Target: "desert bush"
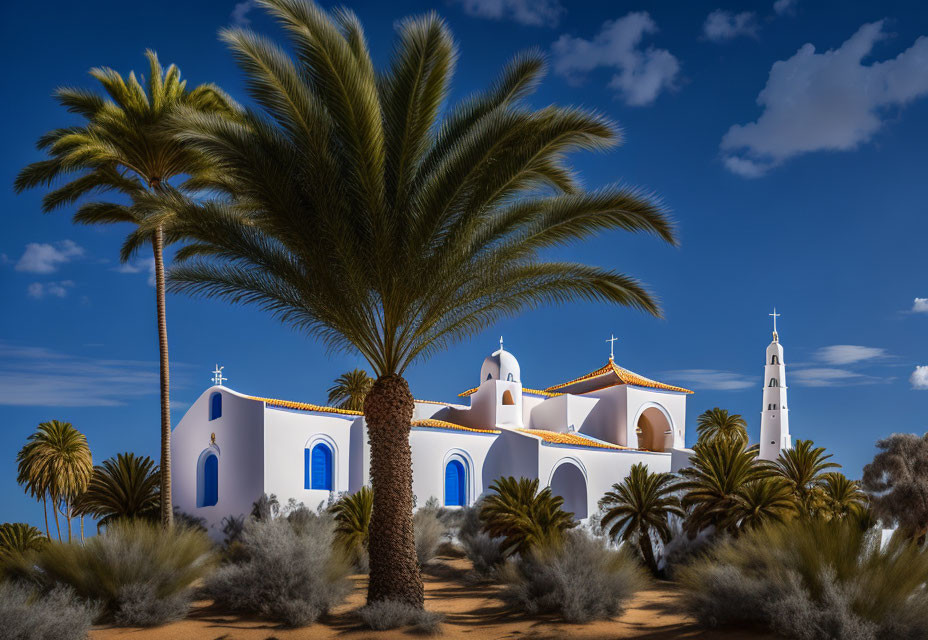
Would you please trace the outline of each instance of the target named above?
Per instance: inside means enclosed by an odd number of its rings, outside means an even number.
[[[302,518],[297,527],[285,518],[246,521],[240,540],[240,555],[208,578],[204,588],[205,595],[227,610],[254,613],[271,620],[293,627],[308,625],[344,599],[352,587],[348,577],[351,571],[351,561],[333,545],[334,525],[331,518],[314,516]]]
[[[879,531],[863,531],[856,523],[842,520],[802,519],[746,533],[718,545],[706,557],[679,571],[686,607],[704,624],[710,626],[747,623],[767,627],[780,635],[801,640],[874,640],[878,638],[911,639],[928,637],[928,554],[900,538],[881,548]]]
[[[584,623],[592,620],[613,618],[621,614],[628,599],[647,584],[647,578],[639,562],[625,550],[606,549],[601,539],[592,538],[581,531],[568,533],[560,544],[539,546],[526,553],[515,557],[501,569],[500,575],[505,585],[500,597],[513,607],[533,615],[541,613],[557,613],[570,623]]]
[[[2,621],[2,637],[8,640],[82,640],[86,638],[97,612],[96,608],[77,598],[72,590],[60,586],[41,596],[26,586],[6,582],[0,584],[0,621]]]
[[[420,566],[424,565],[435,557],[440,543],[446,532],[446,528],[439,518],[437,512],[429,509],[420,509],[413,515],[413,527],[417,559]]]
[[[358,609],[357,614],[364,623],[373,630],[378,631],[393,629],[408,626],[412,626],[414,630],[430,634],[437,634],[444,617],[441,613],[427,611],[404,602],[384,600],[376,602]]]
[[[64,585],[72,588],[78,597],[88,601],[101,603],[101,617],[120,625],[145,626],[161,624],[184,616],[188,610],[192,594],[191,585],[209,572],[213,566],[212,544],[204,533],[180,527],[166,533],[159,525],[141,521],[113,521],[104,534],[88,539],[83,543],[51,544],[37,557],[37,577],[48,587]]]
[[[495,538],[483,530],[479,515],[480,506],[461,509],[461,523],[457,534],[457,538],[466,556],[471,562],[476,573],[483,578],[492,578],[505,560],[505,556],[502,545],[504,538],[500,537]]]

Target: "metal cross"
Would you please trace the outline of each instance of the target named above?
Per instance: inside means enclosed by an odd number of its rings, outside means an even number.
[[[500,347],[500,351],[504,350],[503,349],[503,338],[504,337],[500,336],[499,343]]]
[[[213,372],[213,384],[221,386],[224,381],[228,379],[222,376],[222,371],[224,367],[219,366],[217,362],[216,368]]]
[[[611,338],[606,340],[606,342],[610,343],[610,360],[614,360],[614,342],[618,340],[614,335],[615,334],[611,334]]]
[[[772,317],[773,317],[774,325],[774,332],[776,332],[776,321],[777,317],[781,316],[783,314],[777,314],[775,306],[772,314],[767,314]]]

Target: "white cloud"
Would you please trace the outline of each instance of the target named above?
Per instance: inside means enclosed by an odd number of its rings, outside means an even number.
[[[914,389],[923,390],[928,390],[928,366],[917,366],[910,377],[910,381]]]
[[[74,282],[70,280],[54,281],[45,283],[35,282],[28,285],[27,290],[27,296],[37,299],[41,299],[47,296],[62,298],[66,297],[70,288],[74,286]]]
[[[795,10],[795,6],[798,0],[776,0],[773,5],[773,8],[776,14],[781,15],[791,13]]]
[[[554,71],[573,83],[581,82],[587,72],[600,67],[616,69],[608,86],[618,92],[628,105],[643,106],[653,103],[662,91],[673,88],[680,69],[679,61],[669,51],[651,46],[642,48],[643,36],[657,32],[657,25],[647,12],[633,12],[620,19],[605,22],[600,31],[592,40],[563,35],[552,45],[554,56]]]
[[[824,367],[826,368],[813,368],[794,370],[791,374],[792,378],[800,385],[816,387],[849,386],[880,383],[889,381],[889,379],[866,375],[844,369]]]
[[[67,263],[72,259],[83,255],[84,250],[71,240],[65,240],[54,244],[40,243],[28,243],[22,256],[16,264],[15,269],[24,272],[46,274],[55,272],[60,264]]]
[[[883,125],[889,109],[898,108],[928,93],[928,37],[919,37],[910,48],[891,59],[864,65],[863,60],[871,56],[876,43],[887,38],[883,20],[864,25],[838,48],[818,54],[813,44],[804,44],[789,60],[774,62],[765,87],[756,100],[764,110],[756,121],[732,126],[723,137],[720,145],[726,167],[742,176],[757,177],[795,156],[822,150],[843,151],[852,150],[871,139]]]
[[[521,24],[532,26],[556,26],[565,11],[559,0],[456,0],[467,14],[478,17],[498,20],[505,19],[510,19]]]
[[[252,0],[245,0],[236,4],[230,16],[233,24],[240,27],[246,27],[250,25],[251,21],[248,15],[252,9],[256,8],[257,4]]]
[[[133,274],[144,272],[148,272],[148,283],[151,287],[155,285],[155,265],[154,258],[148,258],[132,263],[122,263],[113,269],[118,273]]]
[[[816,353],[816,357],[821,361],[831,365],[844,365],[851,364],[883,357],[887,355],[885,349],[855,345],[831,345],[819,349]]]
[[[707,39],[717,42],[730,40],[740,36],[756,37],[758,28],[754,12],[735,13],[718,9],[708,15],[703,26],[703,34]]]
[[[912,312],[919,313],[928,313],[928,298],[915,298],[912,310]]]
[[[743,389],[761,385],[760,377],[753,379],[738,373],[708,369],[687,369],[666,372],[663,377],[668,380],[672,380],[676,383],[697,389],[730,391]]]

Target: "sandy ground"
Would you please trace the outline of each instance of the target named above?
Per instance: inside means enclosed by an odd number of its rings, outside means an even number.
[[[500,638],[533,640],[571,638],[633,638],[653,640],[699,639],[708,640],[767,639],[773,636],[736,630],[705,631],[680,610],[677,590],[671,585],[661,583],[636,595],[625,614],[617,620],[578,625],[565,624],[551,617],[531,617],[513,612],[494,596],[499,587],[472,584],[466,579],[470,566],[466,560],[441,556],[424,570],[427,609],[445,614],[441,638]],[[288,631],[265,621],[226,614],[213,608],[210,602],[198,602],[188,619],[154,629],[97,627],[91,633],[92,640],[186,640],[191,639],[226,640],[367,639],[384,640],[422,636],[410,630],[374,632],[361,627],[352,613],[365,602],[366,576],[357,576],[355,589],[345,603],[310,627]]]

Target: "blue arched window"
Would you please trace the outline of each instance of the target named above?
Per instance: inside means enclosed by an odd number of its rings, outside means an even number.
[[[333,491],[333,457],[331,448],[326,443],[318,443],[310,449],[304,449],[304,489]]]
[[[464,465],[461,461],[455,459],[448,462],[445,472],[445,506],[466,506],[466,469]]]
[[[215,392],[210,396],[209,413],[209,419],[214,420],[222,416],[222,394],[219,392]]]
[[[213,453],[209,453],[203,461],[200,476],[200,489],[199,493],[201,497],[199,507],[215,506],[218,501],[218,457]]]

